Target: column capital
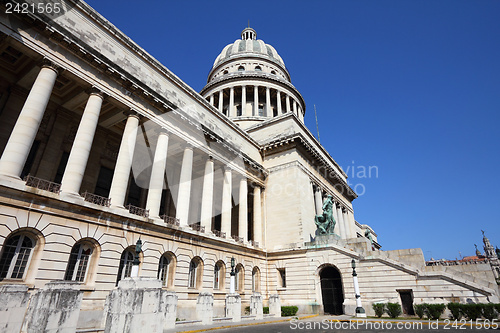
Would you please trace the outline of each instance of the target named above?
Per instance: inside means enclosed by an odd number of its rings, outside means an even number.
[[[140,120],[141,115],[136,111],[132,109],[130,109],[125,111],[124,110],[123,114],[128,117],[135,117]]]
[[[154,130],[156,134],[160,135],[164,135],[169,136],[170,133],[165,128],[161,127],[159,128],[157,128]]]
[[[190,143],[191,142],[186,142],[184,148],[185,149],[193,150],[194,148],[194,144]]]
[[[94,95],[100,97],[102,99],[106,98],[105,97],[105,95],[102,90],[96,87],[97,86],[92,86],[90,90],[88,92],[90,96]]]
[[[64,68],[58,65],[54,62],[48,58],[44,57],[40,65],[42,69],[43,68],[48,68],[54,70],[58,75],[62,73],[64,70]]]

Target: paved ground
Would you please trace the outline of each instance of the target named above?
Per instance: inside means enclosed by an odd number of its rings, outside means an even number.
[[[371,332],[415,332],[428,333],[438,331],[447,331],[451,330],[472,331],[485,330],[482,327],[463,322],[461,323],[454,323],[449,321],[431,322],[427,321],[397,320],[399,321],[385,319],[381,320],[376,319],[360,320],[353,319],[347,316],[317,316],[309,317],[301,317],[299,320],[290,318],[274,318],[270,317],[260,321],[251,320],[243,321],[239,323],[218,323],[208,326],[203,326],[199,325],[193,326],[178,327],[174,330],[166,330],[165,333],[176,332],[191,332],[216,331],[223,332],[254,333],[252,332],[265,333],[306,332],[313,332],[317,333],[324,332]],[[497,321],[492,328],[498,328],[499,325]]]

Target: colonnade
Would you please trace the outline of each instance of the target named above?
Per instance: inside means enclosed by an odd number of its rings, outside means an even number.
[[[229,117],[236,117],[240,116],[245,117],[255,116],[270,117],[292,112],[301,119],[303,118],[302,113],[302,109],[297,100],[285,91],[281,91],[267,86],[251,85],[243,85],[241,86],[235,86],[218,90],[211,93],[207,97],[210,104],[217,108],[221,113],[225,113]],[[253,95],[253,98],[248,98],[247,94],[253,90],[249,95]],[[266,90],[263,96],[258,90]],[[247,104],[251,104],[252,108],[246,108]],[[225,97],[225,91],[228,91],[227,97]]]
[[[19,179],[49,101],[58,73],[57,67],[51,64],[44,64],[41,69],[31,89],[10,136],[0,160],[0,175]],[[62,197],[78,197],[94,138],[104,97],[100,91],[93,89],[90,94],[80,121],[61,182],[60,193]],[[140,121],[139,115],[133,111],[126,112],[127,118],[119,149],[109,194],[111,205],[118,208],[123,207],[127,191]],[[148,189],[146,204],[150,217],[159,218],[160,207],[167,162],[170,133],[164,129],[158,129],[157,141]],[[192,145],[186,143],[183,153],[176,206],[176,216],[182,226],[187,226],[189,217],[194,154]],[[205,164],[202,193],[200,225],[209,231],[212,229],[212,220],[214,208],[214,159],[208,155]],[[221,231],[229,238],[231,235],[232,180],[235,170],[225,165],[222,193]],[[239,223],[237,236],[244,241],[248,241],[248,185],[246,176],[242,173],[239,178]],[[262,227],[261,188],[257,184],[253,188],[253,229],[254,241],[262,245]]]
[[[336,222],[334,232],[342,238],[342,239],[355,238],[357,237],[356,233],[354,217],[352,212],[348,209],[338,200],[333,199],[333,216]],[[322,190],[320,186],[313,185],[314,199],[316,215],[323,215],[323,204],[327,197],[327,193]]]

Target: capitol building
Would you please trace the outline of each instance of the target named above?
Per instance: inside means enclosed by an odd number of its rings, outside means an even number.
[[[230,288],[231,261],[234,260],[235,290],[240,295],[242,308],[249,306],[252,295],[259,292],[266,307],[271,296],[279,297],[281,304],[297,306],[300,314],[355,314],[356,298],[351,263],[355,262],[362,305],[369,315],[375,302],[398,302],[409,315],[413,304],[459,302],[498,302],[499,259],[488,247],[489,259],[474,265],[427,265],[421,249],[383,251],[377,240],[376,227],[357,220],[352,202],[358,197],[347,183],[347,175],[304,124],[304,114],[309,111],[278,52],[250,27],[234,32],[236,40],[222,49],[220,54],[206,55],[215,59],[204,88],[198,93],[143,49],[83,1],[65,0],[67,11],[60,16],[0,12],[0,286],[24,285],[31,296],[52,281],[76,281],[82,296],[78,317],[78,329],[102,327],[106,296],[132,274],[138,239],[142,242],[137,276],[161,280],[162,289],[177,295],[177,319],[195,319],[198,295],[209,292],[213,297],[214,317],[223,317],[226,297]],[[324,216],[327,200],[334,223],[326,234],[318,225],[318,216]]]

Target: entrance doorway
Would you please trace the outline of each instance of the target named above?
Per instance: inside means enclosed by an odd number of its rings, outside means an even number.
[[[413,302],[413,298],[412,291],[411,289],[409,290],[398,290],[401,299],[402,307],[403,314],[410,315],[414,315]]]
[[[344,301],[342,284],[340,272],[334,267],[330,266],[321,269],[320,276],[321,288],[324,311],[325,314],[339,315],[343,314],[343,301]]]

